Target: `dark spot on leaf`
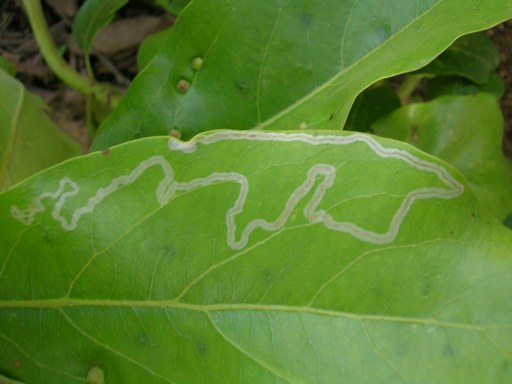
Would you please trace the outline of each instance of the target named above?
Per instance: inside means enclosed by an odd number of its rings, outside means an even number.
[[[206,344],[201,342],[200,342],[196,344],[196,346],[198,353],[202,356],[206,355],[208,348]]]
[[[303,13],[301,19],[303,25],[307,28],[309,28],[312,24],[313,20],[313,16],[311,14],[307,13]]]
[[[450,235],[454,235],[454,231],[450,231]]]
[[[43,238],[49,243],[52,243],[54,241],[55,237],[52,230],[48,230],[43,234]]]
[[[455,353],[451,345],[447,344],[443,349],[442,352],[443,356],[451,358],[455,357]]]
[[[428,295],[431,291],[431,287],[429,283],[425,283],[422,287],[421,291],[424,296]]]
[[[266,283],[271,283],[273,282],[275,278],[273,273],[270,271],[265,271],[264,274],[264,279]]]
[[[169,244],[161,252],[161,256],[165,258],[172,258],[175,254],[175,247]]]
[[[416,125],[412,125],[411,128],[411,140],[413,143],[417,143],[418,142],[420,137],[419,136],[418,127]]]
[[[476,216],[475,212],[472,212],[471,214],[471,218],[474,219]]]
[[[150,344],[150,340],[145,330],[140,330],[137,336],[137,340],[138,344],[142,345],[146,345]]]
[[[408,349],[406,343],[401,342],[397,344],[396,343],[395,351],[397,356],[406,356],[408,351]]]
[[[15,360],[14,365],[16,368],[20,368],[22,365],[22,361],[20,360]]]
[[[329,120],[332,121],[334,117],[334,112],[330,114]]]
[[[248,92],[248,84],[246,82],[242,81],[241,81],[236,84],[238,90],[243,94],[247,94]]]
[[[110,149],[106,148],[108,149],[103,150],[102,153],[103,156],[108,156],[110,153]]]

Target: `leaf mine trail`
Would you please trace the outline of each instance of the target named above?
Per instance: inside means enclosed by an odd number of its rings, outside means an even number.
[[[246,225],[237,240],[236,216],[243,213],[250,185],[246,176],[237,172],[214,172],[207,176],[184,182],[175,179],[173,169],[169,161],[162,155],[152,156],[140,162],[130,173],[113,178],[107,186],[98,188],[84,206],[76,208],[68,219],[61,214],[68,199],[80,193],[80,186],[69,177],[63,177],[55,191],[40,193],[25,210],[15,205],[11,206],[11,215],[26,225],[31,225],[37,215],[46,211],[45,201],[54,200],[52,216],[66,232],[76,229],[82,216],[92,213],[98,204],[121,188],[134,183],[147,170],[153,167],[160,167],[164,175],[156,187],[155,194],[159,205],[166,205],[177,192],[197,189],[220,183],[236,183],[239,188],[239,193],[232,207],[227,210],[225,218],[227,230],[227,243],[230,248],[238,250],[246,247],[253,232],[259,228],[266,231],[278,231],[283,227],[297,205],[313,191],[303,210],[304,217],[311,223],[321,223],[329,230],[347,233],[365,242],[384,244],[393,242],[410,208],[417,200],[438,198],[443,199],[451,199],[463,194],[464,186],[452,177],[446,169],[435,163],[420,159],[405,151],[392,148],[386,148],[369,136],[360,134],[353,134],[346,136],[329,135],[317,136],[300,133],[287,134],[283,133],[228,131],[218,131],[213,133],[202,135],[188,142],[169,139],[169,150],[192,154],[198,149],[198,144],[210,145],[223,141],[300,142],[310,145],[348,145],[359,142],[365,143],[374,153],[381,157],[398,159],[419,170],[435,174],[448,188],[429,187],[412,190],[405,196],[399,208],[395,213],[386,232],[378,233],[368,230],[348,221],[338,221],[325,211],[318,208],[327,190],[331,188],[336,178],[336,169],[334,165],[319,163],[314,165],[306,172],[304,181],[292,192],[280,213],[274,221],[268,221],[261,218],[255,218]]]

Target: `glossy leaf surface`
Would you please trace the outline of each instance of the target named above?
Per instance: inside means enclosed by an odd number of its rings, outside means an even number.
[[[169,28],[164,30],[157,32],[145,38],[138,48],[136,60],[139,71],[146,67],[149,63],[154,57],[159,50],[166,42],[171,32],[171,28]]]
[[[427,103],[409,105],[398,110],[389,116],[377,122],[373,127],[376,134],[408,142],[427,152],[448,162],[461,171],[470,182],[477,195],[499,219],[503,220],[512,209],[512,164],[503,154],[501,148],[503,129],[503,118],[497,100],[489,94],[478,94],[474,96],[446,96]]]
[[[365,88],[379,79],[419,68],[425,65],[462,34],[489,27],[512,16],[512,0],[497,1],[465,0],[392,0],[384,2],[380,0],[274,1],[257,2],[249,0],[233,1],[195,0],[186,7],[180,15],[165,45],[151,63],[135,80],[119,108],[102,125],[93,147],[99,149],[140,137],[166,134],[172,130],[179,130],[184,138],[189,138],[201,131],[221,128],[245,129],[255,127],[267,129],[341,129],[356,96]],[[204,59],[200,70],[193,70],[192,62],[197,57]]]
[[[46,104],[37,96],[32,94],[25,89],[22,83],[0,69],[0,88],[5,96],[0,99],[0,192],[5,189],[41,170],[81,153],[79,145],[59,129],[45,112]]]
[[[117,11],[129,1],[127,0],[87,0],[81,7],[74,20],[72,34],[77,44],[85,53],[89,52],[93,44],[94,38],[98,32],[109,24],[113,19]]]
[[[403,143],[361,134],[319,134],[216,131],[186,143],[161,137],[144,139],[67,162],[38,175],[0,196],[0,225],[4,228],[0,243],[0,371],[9,377],[29,383],[82,383],[91,369],[104,371],[106,383],[382,383],[413,382],[460,383],[507,382],[512,379],[512,255],[512,233],[486,213],[458,173],[444,163]]]

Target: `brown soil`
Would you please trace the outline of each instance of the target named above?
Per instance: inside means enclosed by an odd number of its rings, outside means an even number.
[[[90,143],[85,120],[85,98],[77,92],[63,85],[47,67],[39,52],[20,4],[21,0],[2,0],[0,4],[0,54],[16,64],[17,76],[31,91],[40,95],[49,105],[52,116],[56,123],[81,143],[84,154],[88,150]],[[132,0],[119,13],[111,26],[102,32],[100,44],[96,44],[92,58],[93,68],[98,80],[112,83],[121,89],[126,89],[132,78],[137,74],[136,61],[136,50],[142,39],[149,34],[167,27],[174,21],[150,0]],[[74,69],[85,74],[86,70],[82,53],[73,41],[70,33],[71,22],[83,0],[46,0],[44,4],[46,17],[55,43],[64,49],[64,56]],[[506,155],[512,159],[512,20],[494,27],[487,32],[499,49],[501,56],[498,72],[505,84],[505,94],[501,100],[505,124],[503,147]],[[126,32],[119,33],[120,29]]]
[[[505,123],[503,148],[505,153],[509,159],[512,159],[512,19],[506,22],[497,26],[489,31],[488,33],[500,52],[500,63],[498,69],[498,73],[504,82],[505,88],[505,93],[500,102],[504,117]]]

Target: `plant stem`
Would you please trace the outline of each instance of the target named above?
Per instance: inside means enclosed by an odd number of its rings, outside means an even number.
[[[33,33],[43,56],[46,62],[50,68],[63,82],[85,95],[94,96],[100,103],[109,105],[115,108],[119,102],[120,97],[103,85],[76,72],[60,55],[51,37],[43,12],[40,0],[23,0],[23,4],[31,26]]]
[[[423,75],[405,75],[405,78],[401,85],[397,88],[397,93],[400,99],[402,105],[406,105],[410,102],[410,98],[412,94],[424,77]]]

